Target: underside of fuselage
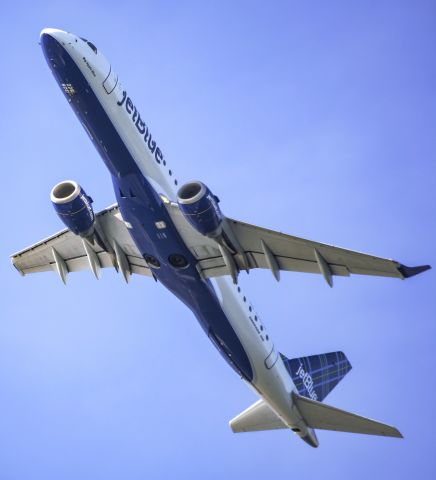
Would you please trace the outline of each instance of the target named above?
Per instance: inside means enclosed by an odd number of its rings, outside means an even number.
[[[249,382],[253,382],[253,370],[249,359],[240,341],[222,308],[210,281],[202,278],[196,267],[196,259],[184,243],[170,218],[161,198],[141,171],[95,93],[78,66],[63,46],[49,34],[42,34],[41,39],[42,47],[47,61],[59,85],[78,118],[84,127],[111,174],[115,193],[122,216],[137,247],[153,272],[153,276],[190,308],[209,337],[229,364],[244,378]]]

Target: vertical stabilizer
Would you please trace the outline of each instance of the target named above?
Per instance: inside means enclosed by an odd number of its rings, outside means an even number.
[[[288,359],[282,355],[284,363],[299,393],[299,394],[316,401],[322,401],[330,392],[351,369],[351,365],[343,352],[339,351],[316,355],[292,359]]]

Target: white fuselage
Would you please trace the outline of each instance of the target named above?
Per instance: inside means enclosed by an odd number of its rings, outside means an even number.
[[[176,201],[177,181],[169,167],[160,147],[154,138],[136,106],[127,94],[110,64],[100,51],[94,52],[85,41],[70,33],[52,29],[46,29],[42,32],[53,36],[67,51],[81,71],[143,175],[159,195],[163,195],[172,201]],[[293,382],[281,358],[263,324],[246,298],[228,277],[219,277],[211,281],[226,316],[244,348],[253,369],[253,380],[251,384],[259,395],[265,400],[284,423],[291,428],[298,428],[300,437],[311,436],[313,432],[307,426],[292,401]],[[66,91],[74,86],[62,85]],[[92,133],[85,127],[91,137]]]

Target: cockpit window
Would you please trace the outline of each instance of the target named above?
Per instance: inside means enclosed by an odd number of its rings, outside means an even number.
[[[93,50],[96,55],[97,53],[97,49],[95,45],[89,41],[87,41],[88,46]]]
[[[97,53],[97,49],[95,45],[93,43],[82,37],[80,37],[81,39],[82,40],[87,43],[88,46],[93,50],[96,55]]]

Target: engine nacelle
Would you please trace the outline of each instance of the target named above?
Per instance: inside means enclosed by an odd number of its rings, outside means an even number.
[[[195,181],[184,184],[178,191],[178,204],[181,211],[188,222],[200,233],[206,236],[214,238],[220,235],[222,230],[223,216],[218,205],[219,200],[209,189],[206,185],[198,181]]]
[[[73,233],[82,237],[91,237],[94,232],[95,216],[91,205],[93,201],[91,197],[87,196],[83,189],[77,182],[68,180],[59,183],[53,187],[50,197],[54,207],[58,215],[62,221]]]

